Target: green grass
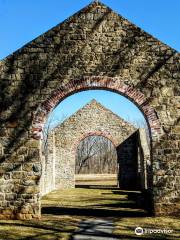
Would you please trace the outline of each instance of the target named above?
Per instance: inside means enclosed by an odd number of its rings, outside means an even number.
[[[135,239],[135,237],[139,239],[174,239],[178,239],[178,230],[180,227],[180,223],[177,218],[169,217],[147,217],[145,211],[136,204],[136,198],[141,194],[138,192],[127,192],[114,189],[89,189],[77,188],[75,189],[54,191],[42,198],[42,219],[38,221],[0,221],[0,240],[12,240],[29,239],[33,240],[58,239],[66,240],[70,238],[75,229],[77,229],[80,221],[84,219],[92,219],[101,218],[113,220],[115,224],[114,235],[115,236],[120,239]],[[139,237],[135,235],[134,230],[138,226],[148,228],[165,229],[163,228],[173,229],[173,234],[162,234],[154,235],[146,234]]]
[[[135,236],[140,239],[180,239],[180,233],[179,231],[180,227],[180,223],[178,219],[177,218],[169,217],[149,217],[137,218],[133,217],[135,218],[125,218],[117,220],[116,221],[116,227],[114,233],[120,237],[126,236],[131,237],[135,237]],[[169,234],[145,234],[140,236],[136,236],[134,232],[134,231],[136,227],[141,227],[144,229],[168,229],[173,230],[173,232]]]

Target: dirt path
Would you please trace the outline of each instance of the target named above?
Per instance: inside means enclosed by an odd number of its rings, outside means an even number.
[[[113,237],[114,223],[111,221],[99,219],[95,219],[97,220],[85,220],[80,223],[79,227],[74,233],[71,237],[72,240],[115,240],[118,238]]]

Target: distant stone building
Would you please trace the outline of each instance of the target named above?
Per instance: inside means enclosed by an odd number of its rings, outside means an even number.
[[[125,143],[128,138],[132,138],[137,130],[134,126],[125,121],[108,109],[93,99],[92,101],[79,110],[58,126],[51,132],[48,139],[47,158],[44,165],[44,171],[45,177],[42,178],[44,188],[42,192],[46,193],[54,189],[65,188],[70,188],[75,186],[75,163],[78,144],[85,138],[89,136],[102,136],[108,138],[113,144],[116,150],[118,147],[118,160],[121,170],[121,175],[122,183],[119,185],[126,186],[134,186],[134,184],[137,180],[138,174],[138,168],[137,163],[138,159],[137,146],[138,146],[137,137],[122,149],[121,144]],[[126,169],[122,167],[126,164]],[[125,155],[122,151],[126,151]]]
[[[102,3],[95,1],[60,24],[35,39],[0,62],[0,219],[23,219],[40,218],[41,214],[40,193],[40,181],[42,174],[42,155],[40,150],[42,131],[48,115],[61,101],[71,95],[80,91],[95,89],[102,89],[115,92],[124,96],[136,104],[146,118],[149,127],[150,137],[151,157],[149,167],[152,177],[148,187],[148,191],[152,200],[152,211],[157,215],[176,215],[179,210],[179,192],[180,188],[179,171],[179,98],[180,59],[178,52],[158,40],[113,11]]]

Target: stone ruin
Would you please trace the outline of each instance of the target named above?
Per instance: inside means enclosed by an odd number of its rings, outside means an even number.
[[[95,89],[102,89],[115,92],[128,98],[141,110],[148,124],[150,136],[150,171],[152,177],[148,187],[152,200],[152,210],[156,216],[161,215],[176,215],[179,210],[179,131],[179,74],[180,64],[178,52],[155,38],[130,22],[103,4],[95,1],[66,20],[30,42],[4,59],[0,61],[0,187],[0,219],[22,219],[41,218],[40,192],[42,169],[41,137],[43,128],[49,113],[65,98],[80,91]]]
[[[108,109],[93,99],[92,101],[79,110],[50,132],[48,136],[46,153],[44,157],[43,165],[42,190],[43,194],[50,192],[55,189],[71,188],[75,188],[75,167],[77,148],[81,141],[88,136],[102,136],[108,138],[113,144],[117,152],[117,160],[119,167],[118,177],[119,181],[119,187],[126,189],[137,189],[146,188],[147,184],[147,175],[145,170],[144,172],[144,166],[146,167],[148,158],[146,158],[144,163],[144,155],[150,159],[150,152],[148,147],[148,143],[145,135],[142,143],[140,139],[143,137],[143,130],[139,130],[129,123],[125,121]]]

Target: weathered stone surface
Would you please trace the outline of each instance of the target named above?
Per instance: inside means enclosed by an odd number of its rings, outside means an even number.
[[[100,3],[92,3],[87,7],[23,47],[0,62],[0,158],[0,176],[4,179],[3,173],[10,171],[8,166],[17,161],[21,164],[41,161],[38,144],[44,122],[49,112],[64,98],[76,92],[88,89],[105,89],[117,92],[127,97],[135,103],[143,113],[147,120],[151,131],[153,168],[154,179],[153,186],[155,210],[156,214],[172,214],[177,211],[178,193],[180,188],[177,181],[179,165],[178,157],[179,151],[179,132],[175,129],[179,124],[179,71],[180,67],[179,60],[179,53],[156,39]],[[161,188],[157,186],[159,179],[155,179],[158,170],[165,170],[164,176],[166,180]],[[8,213],[3,212],[0,217],[5,219],[16,218],[16,214],[12,212]],[[13,155],[22,147],[25,151],[22,159]],[[4,200],[0,202],[6,211],[8,200]],[[40,198],[37,202],[26,204],[39,207]],[[174,176],[174,185],[170,185],[170,176]],[[37,218],[40,212],[30,215]],[[167,147],[167,142],[172,142],[172,147]],[[2,187],[8,187],[5,179]],[[15,181],[14,175],[11,174],[11,180]],[[10,205],[18,209],[12,201]],[[21,200],[22,206],[27,201]],[[37,153],[30,153],[31,149]],[[19,217],[25,219],[25,215]],[[36,138],[37,144],[32,137]],[[15,192],[12,187],[11,193]],[[22,174],[24,178],[29,177]],[[168,202],[163,199],[168,198]],[[168,184],[170,188],[166,189]]]

